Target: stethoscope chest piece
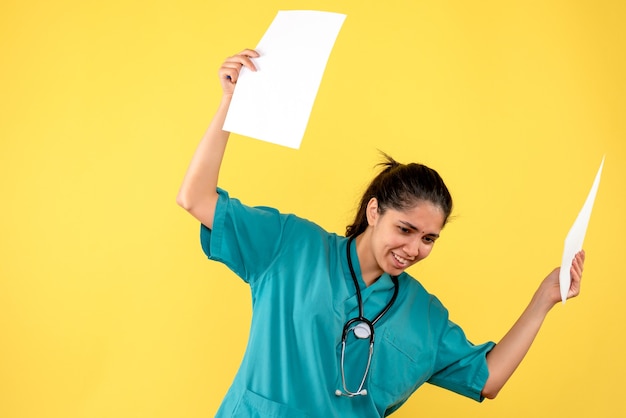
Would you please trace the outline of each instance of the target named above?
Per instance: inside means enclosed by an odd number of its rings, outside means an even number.
[[[358,324],[353,328],[354,335],[359,339],[366,339],[370,337],[371,333],[371,331],[370,326],[362,322]]]

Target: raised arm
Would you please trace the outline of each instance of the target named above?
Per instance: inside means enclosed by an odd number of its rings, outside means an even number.
[[[489,372],[489,377],[482,391],[482,395],[487,398],[493,399],[511,376],[527,353],[539,330],[546,316],[552,307],[561,300],[559,282],[559,268],[556,268],[544,279],[525,310],[517,321],[509,331],[487,356],[487,360]],[[576,254],[570,270],[571,278],[571,285],[568,294],[568,299],[577,296],[580,291],[580,285],[585,256],[584,252],[582,251]]]
[[[219,70],[219,75],[223,93],[218,109],[195,152],[185,176],[177,197],[177,203],[208,228],[212,228],[217,198],[217,183],[221,164],[230,133],[222,129],[234,90],[241,69],[243,65],[251,70],[257,71],[250,58],[259,56],[255,51],[247,49],[238,54],[227,58]]]

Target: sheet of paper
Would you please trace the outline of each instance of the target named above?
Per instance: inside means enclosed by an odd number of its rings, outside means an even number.
[[[570,271],[575,254],[582,249],[584,239],[594,203],[600,180],[604,162],[604,156],[603,158],[594,181],[586,200],[574,223],[566,237],[559,278],[560,284],[560,289],[562,302],[565,303],[571,282]]]
[[[243,67],[238,80],[224,126],[224,130],[297,149],[301,143],[328,58],[346,15],[336,13],[316,11],[280,11],[275,18],[256,48],[261,57],[253,59],[257,69],[255,73]]]

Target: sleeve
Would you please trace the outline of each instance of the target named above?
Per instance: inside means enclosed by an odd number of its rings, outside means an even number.
[[[434,368],[435,372],[427,382],[457,393],[480,402],[484,400],[481,393],[489,375],[486,358],[487,353],[496,345],[492,341],[479,345],[475,345],[468,340],[460,327],[448,319],[448,312],[438,300],[431,305],[431,309],[439,310],[444,320]]]
[[[212,230],[201,224],[200,238],[203,251],[209,259],[218,261],[224,264],[247,283],[251,283],[263,273],[272,263],[276,258],[282,237],[286,215],[282,215],[275,209],[264,207],[250,207],[243,204],[237,199],[230,198],[226,191],[218,188],[218,198]]]

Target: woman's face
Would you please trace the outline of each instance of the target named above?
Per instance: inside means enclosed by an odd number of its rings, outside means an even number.
[[[430,254],[444,224],[444,214],[440,207],[428,201],[419,201],[411,208],[404,210],[387,209],[383,214],[379,213],[378,201],[374,198],[368,203],[368,220],[371,230],[371,248],[373,257],[381,270],[391,275],[398,275],[412,265],[425,258]]]

